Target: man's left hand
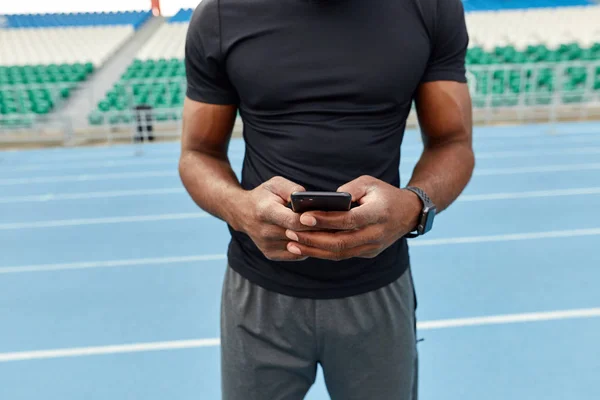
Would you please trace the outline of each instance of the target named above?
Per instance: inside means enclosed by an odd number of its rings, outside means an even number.
[[[304,213],[299,219],[302,224],[315,230],[300,232],[286,230],[286,236],[291,240],[287,247],[288,251],[296,255],[337,261],[352,258],[374,258],[403,236],[410,232],[416,227],[422,206],[420,199],[412,192],[388,184],[370,176],[362,176],[340,187],[337,191],[351,193],[353,202],[357,202],[359,206],[344,212],[323,212],[313,211]]]

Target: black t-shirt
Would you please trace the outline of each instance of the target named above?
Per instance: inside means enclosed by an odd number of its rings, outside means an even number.
[[[465,82],[465,55],[468,43],[462,0],[203,0],[195,11],[189,27],[186,45],[187,96],[194,101],[218,104],[237,104],[243,121],[246,149],[241,182],[243,188],[250,190],[275,176],[282,176],[303,186],[308,190],[332,190],[362,175],[370,175],[396,186],[400,185],[399,171],[400,149],[407,119],[417,87],[423,82],[446,80]],[[229,265],[247,279],[269,290],[296,297],[335,298],[351,296],[380,288],[400,277],[409,265],[408,245],[403,238],[373,259],[353,259],[337,262],[315,259],[298,262],[276,262],[267,260],[248,236],[229,227],[232,237],[228,253]]]

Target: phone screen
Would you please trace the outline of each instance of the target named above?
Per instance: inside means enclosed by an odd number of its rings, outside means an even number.
[[[352,206],[352,198],[350,194],[345,192],[296,192],[291,195],[291,206],[292,210],[298,213],[301,213],[309,211],[348,211]]]

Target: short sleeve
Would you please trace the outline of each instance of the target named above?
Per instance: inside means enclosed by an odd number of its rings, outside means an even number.
[[[456,81],[466,83],[466,73],[465,62],[466,54],[469,42],[469,38],[465,18],[464,8],[461,0],[436,0],[437,5],[434,24],[432,32],[432,46],[431,53],[425,73],[421,82],[427,82],[445,80]]]
[[[221,31],[218,0],[203,0],[195,10],[188,28],[185,45],[185,62],[187,82],[186,96],[196,101],[214,104],[237,104],[239,100],[235,89],[228,78],[223,56],[221,42]]]

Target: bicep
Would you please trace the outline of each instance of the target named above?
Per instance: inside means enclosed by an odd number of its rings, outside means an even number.
[[[237,110],[237,106],[233,105],[224,105],[204,103],[196,101],[186,98],[184,103],[183,114],[182,151],[199,151],[225,157],[235,122]]]
[[[471,99],[467,84],[453,81],[435,81],[421,84],[418,89],[415,101],[420,126],[425,146],[433,146],[449,142],[466,141],[470,144],[472,140],[472,110]]]
[[[237,108],[239,101],[235,88],[229,79],[226,66],[221,48],[220,28],[218,10],[218,3],[213,1],[204,1],[196,8],[188,27],[185,45],[185,59],[187,87],[183,111],[182,153],[191,151],[200,152],[222,158],[226,156],[229,141],[235,121]]]

